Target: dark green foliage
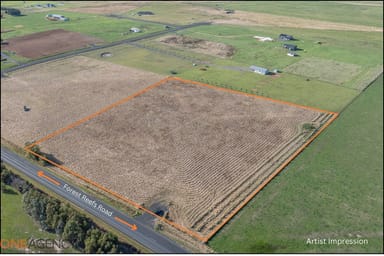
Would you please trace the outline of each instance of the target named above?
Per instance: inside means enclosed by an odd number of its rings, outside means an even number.
[[[30,148],[30,150],[37,154],[41,155],[42,153],[39,146],[38,145],[34,145],[34,146]],[[37,161],[41,160],[40,159],[40,158],[33,154],[29,152],[28,151],[26,156],[30,159]],[[28,146],[32,144],[31,142],[27,142],[26,141],[25,146]]]
[[[92,229],[87,233],[87,237],[85,241],[85,253],[117,253],[118,251],[118,242],[117,237],[110,233],[106,232],[102,233],[99,229]]]
[[[46,217],[47,219],[46,212],[46,207],[48,203],[48,198],[41,192],[37,190],[33,189],[28,191],[24,194],[23,200],[24,204],[24,208],[28,215],[29,215],[35,220],[39,222],[43,230],[47,230]]]
[[[10,171],[5,167],[3,163],[1,163],[1,182],[8,185],[10,184],[12,180],[12,176]]]
[[[86,236],[86,232],[87,232],[90,225],[90,224],[89,220],[85,218],[85,216],[76,214],[71,217],[66,224],[63,231],[62,238],[70,242],[75,248],[82,249],[84,248],[84,241]]]
[[[6,193],[7,191],[5,184],[11,185],[23,193],[23,207],[26,213],[34,219],[40,225],[43,230],[55,233],[71,243],[74,248],[87,253],[116,253],[123,252],[128,253],[137,252],[137,249],[127,244],[121,244],[116,236],[111,233],[104,231],[97,227],[95,223],[89,218],[71,208],[68,203],[65,204],[54,198],[49,196],[41,191],[36,189],[28,182],[22,179],[7,169],[3,162],[1,165],[1,191]]]

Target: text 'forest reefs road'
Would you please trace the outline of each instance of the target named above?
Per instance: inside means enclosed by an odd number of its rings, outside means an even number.
[[[115,228],[155,253],[187,253],[189,252],[166,237],[158,233],[149,227],[132,218],[125,215],[102,201],[91,196],[86,193],[72,184],[69,184],[65,181],[53,175],[53,174],[42,171],[42,168],[34,164],[1,146],[1,160],[19,170],[33,180],[39,183],[96,217],[102,220],[109,225]]]

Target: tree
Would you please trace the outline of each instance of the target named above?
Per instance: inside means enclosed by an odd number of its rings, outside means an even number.
[[[118,240],[116,236],[108,232],[104,232],[100,238],[99,241],[99,248],[98,253],[116,253],[118,248]]]
[[[29,149],[33,152],[39,155],[42,155],[42,153],[39,146],[38,145],[34,145]],[[33,160],[38,161],[40,160],[40,158],[33,154],[29,152],[27,153],[27,157]],[[26,141],[25,146],[29,146],[33,143],[29,142],[27,142]]]
[[[60,208],[60,202],[57,200],[53,198],[49,198],[48,202],[47,203],[45,212],[46,216],[46,223],[49,231],[50,230],[55,230],[56,227],[60,218],[59,212]]]
[[[8,185],[12,182],[12,174],[3,164],[2,162],[1,167],[1,182],[2,182]]]
[[[46,214],[45,212],[48,200],[48,199],[44,194],[37,190],[30,190],[25,193],[23,198],[24,206],[25,211],[37,221],[38,221],[44,230],[47,229],[46,218]]]
[[[70,217],[67,222],[64,228],[62,237],[67,240],[76,248],[80,249],[84,249],[85,245],[84,243],[85,241],[86,235],[89,229],[93,228],[93,224],[90,219],[86,218],[85,216],[81,214],[76,213]]]
[[[97,252],[99,247],[99,243],[98,242],[101,235],[101,233],[99,229],[97,229],[93,228],[87,232],[87,237],[85,241],[85,253],[95,253]]]
[[[75,248],[80,249],[84,248],[84,240],[85,234],[84,234],[82,229],[78,224],[78,219],[75,215],[74,217],[70,218],[64,227],[62,237],[66,240],[70,242]]]

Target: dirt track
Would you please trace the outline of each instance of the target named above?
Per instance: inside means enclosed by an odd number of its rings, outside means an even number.
[[[21,70],[12,73],[9,78],[1,78],[1,136],[21,146],[27,141],[35,140],[44,136],[87,115],[92,113],[161,79],[161,75],[80,56],[63,60],[37,65]],[[24,104],[32,109],[28,112],[23,111]]]
[[[67,166],[84,176],[139,203],[144,203],[147,208],[154,203],[161,203],[169,207],[171,220],[203,235],[207,234],[274,170],[281,160],[302,144],[304,140],[299,133],[301,124],[323,118],[318,112],[233,94],[190,84],[171,81],[147,92],[90,120],[40,144],[43,150],[53,154]]]
[[[91,44],[102,43],[102,40],[87,36],[80,33],[65,30],[61,29],[56,29],[54,30],[46,31],[10,39],[8,40],[9,44],[1,47],[6,50],[13,51],[22,56],[28,58],[34,59],[76,49],[85,47]]]

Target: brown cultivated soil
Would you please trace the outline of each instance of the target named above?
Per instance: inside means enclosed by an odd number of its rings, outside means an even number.
[[[140,1],[141,2],[128,1],[130,2],[118,1],[109,1],[89,2],[87,0],[87,4],[83,6],[76,8],[71,8],[67,10],[84,13],[100,14],[104,14],[123,13],[134,9],[144,4]],[[79,4],[82,5],[81,1]]]
[[[33,59],[68,51],[86,47],[90,44],[95,44],[104,42],[102,40],[87,36],[80,33],[65,30],[61,29],[56,29],[14,38],[8,40],[9,44],[1,47],[6,50],[13,51],[20,55],[24,57]]]
[[[212,8],[202,7],[193,7],[193,11],[199,11],[201,15],[209,15],[214,18],[211,19],[212,22],[218,24],[232,24],[237,25],[260,26],[288,27],[299,28],[334,30],[366,31],[382,32],[384,28],[379,27],[359,25],[340,23],[308,19],[289,16],[285,16],[262,13],[243,11],[237,10],[232,14],[223,14],[223,11]]]
[[[201,236],[206,236],[216,227],[279,166],[303,144],[310,134],[302,128],[304,123],[313,123],[313,127],[318,127],[328,120],[329,114],[285,104],[270,101],[170,79],[164,83],[102,113],[87,121],[41,143],[42,151],[51,153],[73,171],[148,208],[155,205],[164,205],[169,221],[183,226]],[[67,112],[75,111],[76,107],[72,107]]]
[[[21,146],[27,141],[36,140],[52,132],[100,109],[120,99],[125,95],[129,95],[159,80],[163,77],[153,73],[80,56],[33,66],[13,73],[7,78],[1,78],[1,136]],[[29,112],[24,112],[23,105],[31,108]]]
[[[215,56],[222,57],[229,57],[233,55],[235,50],[233,46],[227,45],[222,43],[207,41],[202,39],[198,39],[185,36],[169,36],[158,39],[161,42],[165,44],[182,48],[191,50],[197,52]]]

